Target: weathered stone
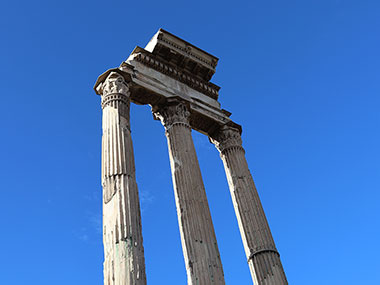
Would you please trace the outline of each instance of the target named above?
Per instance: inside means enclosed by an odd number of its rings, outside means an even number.
[[[103,211],[103,236],[105,260],[104,265],[104,284],[111,285],[146,285],[145,265],[138,192],[135,175],[135,167],[129,120],[130,94],[128,86],[123,77],[118,72],[111,72],[106,79],[100,86],[102,97],[103,119],[102,158]]]
[[[193,116],[190,124],[192,128],[204,134],[209,135],[213,133],[215,129],[226,124],[240,128],[240,126],[232,121],[229,117],[232,114],[222,109],[220,104],[217,99],[220,87],[210,82],[211,77],[214,73],[218,59],[183,40],[161,29],[160,29],[146,47],[147,48],[136,47],[125,62],[122,63],[119,68],[109,70],[100,76],[95,84],[95,91],[99,94],[99,83],[103,81],[111,71],[118,71],[128,80],[131,93],[131,102],[141,105],[147,104],[154,106],[164,103],[168,98],[179,97],[188,103]]]
[[[225,126],[218,131],[211,140],[219,150],[222,158],[239,226],[251,274],[255,284],[281,285],[288,284],[280,259],[280,257],[275,245],[259,196],[245,158],[245,152],[242,146],[242,141],[239,130]]]
[[[160,58],[165,59],[170,58],[173,67],[180,66],[182,70],[194,76],[204,80],[209,81],[214,73],[218,60],[216,57],[187,42],[168,32],[163,29],[159,29],[159,30],[150,41],[144,49]],[[213,97],[218,97],[216,96],[210,95]]]
[[[166,130],[175,196],[180,232],[188,279],[188,284],[194,285],[199,284],[216,284],[220,285],[225,284],[223,270],[205,190],[199,165],[191,134],[191,128],[189,124],[190,114],[187,105],[179,101],[175,100],[161,107],[154,108],[154,114],[158,120],[160,119]]]

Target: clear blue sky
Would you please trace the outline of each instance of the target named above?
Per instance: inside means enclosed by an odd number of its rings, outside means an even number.
[[[37,1],[15,1],[2,2],[0,13],[1,148],[0,265],[1,283],[16,285],[102,284],[101,186],[100,181],[101,121],[100,98],[91,90],[97,76],[109,68],[118,66],[137,45],[144,47],[156,31],[161,27],[219,57],[220,61],[213,82],[221,86],[220,97],[222,107],[232,112],[232,119],[243,125],[243,139],[249,165],[257,185],[290,284],[380,284],[380,215],[379,211],[380,191],[380,56],[380,4],[378,0],[201,1],[101,1],[95,0]],[[144,243],[149,284],[187,284],[179,236],[166,142],[162,125],[152,119],[149,107],[132,105],[131,119],[138,183],[141,195]],[[227,284],[245,285],[251,282],[222,164],[218,153],[205,136],[193,133],[215,226]]]

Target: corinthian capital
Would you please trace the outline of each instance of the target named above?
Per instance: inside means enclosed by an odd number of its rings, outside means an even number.
[[[129,97],[129,90],[128,85],[123,77],[123,76],[118,73],[113,71],[108,76],[104,82],[98,87],[100,92],[102,96],[106,96],[110,94],[121,94],[125,95]]]
[[[240,132],[238,129],[228,126],[225,125],[213,136],[209,139],[216,147],[219,151],[221,153],[222,153],[226,150],[232,148],[238,148],[243,149],[242,145],[242,141],[241,137]]]
[[[190,128],[190,123],[189,125],[190,118],[190,114],[189,109],[186,104],[178,100],[173,101],[168,103],[168,104],[161,107],[156,107],[152,109],[153,114],[155,118],[160,120],[164,126],[166,130],[170,129],[174,124],[180,124]]]

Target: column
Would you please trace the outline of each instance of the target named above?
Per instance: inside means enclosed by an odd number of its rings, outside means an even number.
[[[237,219],[252,277],[255,285],[259,285],[263,284],[270,285],[277,285],[288,284],[280,259],[279,254],[277,250],[266,218],[252,177],[249,170],[245,155],[239,130],[231,127],[224,126],[211,140],[219,150],[224,166]]]
[[[160,119],[165,128],[167,137],[176,204],[183,251],[187,272],[188,284],[195,285],[225,284],[223,270],[213,225],[207,199],[199,165],[191,134],[191,128],[189,124],[190,115],[188,107],[180,101],[175,100],[170,102],[162,108],[154,108],[153,111],[156,118]]]
[[[134,158],[130,127],[130,94],[128,86],[121,75],[116,72],[111,72],[105,81],[101,86],[103,117],[102,158],[103,213],[103,238],[105,259],[104,264],[104,285],[146,285],[145,265],[138,189],[136,183]]]

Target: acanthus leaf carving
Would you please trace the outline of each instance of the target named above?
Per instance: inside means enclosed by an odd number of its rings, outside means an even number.
[[[106,96],[110,94],[121,94],[125,95],[129,97],[130,94],[128,85],[125,80],[123,76],[118,73],[114,71],[110,73],[106,79],[102,84],[100,90],[102,94],[102,97]]]
[[[189,109],[186,104],[180,101],[176,101],[174,104],[166,105],[162,107],[157,107],[153,111],[155,118],[160,120],[164,126],[166,130],[170,129],[173,125],[178,124],[180,124],[190,128],[190,113]]]
[[[239,148],[243,150],[241,137],[240,132],[238,129],[224,125],[216,134],[210,138],[211,143],[213,143],[219,151],[221,153],[222,153],[226,150],[232,148]]]

